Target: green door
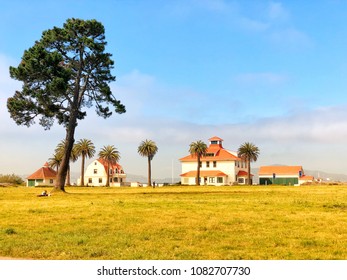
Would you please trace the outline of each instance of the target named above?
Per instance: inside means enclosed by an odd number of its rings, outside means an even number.
[[[35,186],[35,180],[31,179],[28,179],[28,186],[31,187]]]

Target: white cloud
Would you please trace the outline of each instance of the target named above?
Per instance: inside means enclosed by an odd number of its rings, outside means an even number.
[[[234,79],[237,82],[248,85],[279,85],[284,83],[288,81],[288,79],[287,75],[270,72],[261,72],[257,73],[243,73],[235,76]]]
[[[270,28],[270,24],[266,22],[259,20],[254,19],[244,16],[240,16],[237,21],[240,27],[249,31],[258,32],[264,32],[266,31]]]
[[[278,2],[270,2],[268,8],[268,16],[270,20],[275,21],[286,21],[290,18],[290,14],[288,10],[284,8],[282,3]]]
[[[274,43],[275,45],[288,49],[292,49],[307,48],[312,46],[313,44],[312,40],[311,40],[307,34],[303,32],[292,27],[285,27],[287,28],[277,29],[272,31],[268,36],[270,41]]]

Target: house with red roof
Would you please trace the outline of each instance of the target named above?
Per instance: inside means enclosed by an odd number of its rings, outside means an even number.
[[[209,145],[207,150],[205,156],[201,157],[200,176],[200,185],[231,185],[236,183],[241,184],[247,184],[247,163],[237,156],[237,152],[233,152],[228,150],[223,147],[223,139],[216,136],[209,139]],[[194,155],[188,155],[180,159],[182,168],[181,181],[181,185],[195,185],[195,180],[197,173],[197,157]]]
[[[102,159],[97,159],[90,163],[87,168],[84,175],[84,181],[86,185],[91,186],[105,186],[107,181],[107,162]],[[109,186],[123,186],[126,180],[126,175],[122,167],[118,162],[114,162],[109,165],[110,171],[110,181]],[[80,180],[79,178],[77,184],[80,185]]]
[[[28,177],[27,178],[27,186],[33,186],[33,187],[42,185],[45,186],[54,186],[56,178],[57,172],[49,166],[47,162],[43,166]]]
[[[311,176],[305,175],[302,166],[280,166],[274,165],[276,166],[261,166],[258,173],[259,175],[259,185],[269,185],[273,184],[280,185],[291,185],[296,186],[300,185],[304,183],[312,183],[315,177]]]

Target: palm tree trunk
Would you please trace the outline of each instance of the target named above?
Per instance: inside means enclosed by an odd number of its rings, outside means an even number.
[[[148,186],[152,186],[151,181],[151,159],[149,155],[148,157]]]
[[[69,186],[71,185],[71,178],[70,165],[70,161],[69,164],[67,172],[66,185]]]
[[[251,170],[250,165],[250,161],[251,160],[247,159],[247,165],[248,175],[247,173],[248,180],[247,184],[250,185],[252,185],[251,180],[251,172],[250,174]]]
[[[81,186],[84,186],[84,174],[85,160],[85,156],[86,155],[82,154],[82,158],[81,169]]]
[[[107,187],[111,186],[109,184],[110,179],[109,168],[110,170],[109,165],[110,165],[108,161],[107,166],[107,178],[106,187]]]
[[[200,157],[198,154],[197,166],[198,164],[197,169],[196,184],[198,187],[200,184]]]

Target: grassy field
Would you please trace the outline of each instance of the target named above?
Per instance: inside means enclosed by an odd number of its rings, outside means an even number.
[[[0,188],[0,256],[39,259],[118,259],[139,260],[160,259],[164,260],[191,259],[206,259],[210,260],[233,259],[347,259],[347,186],[265,187],[258,186],[248,187],[178,187],[145,188],[67,188],[68,194],[58,194],[48,197],[36,197],[43,190],[38,188],[14,187]]]

